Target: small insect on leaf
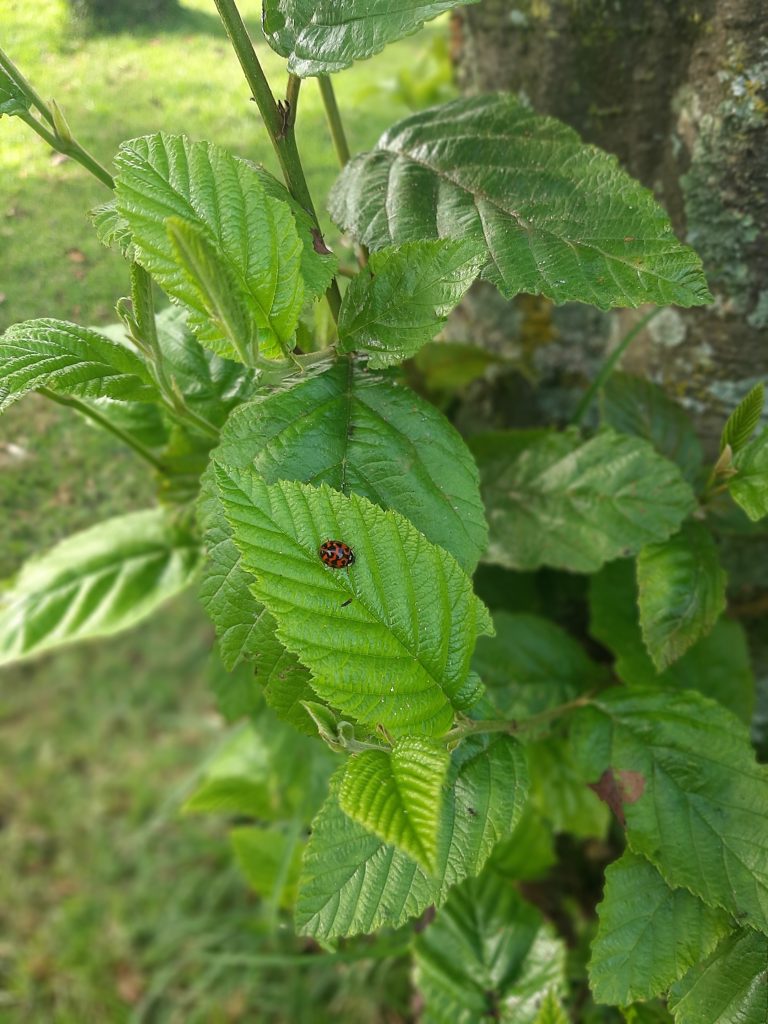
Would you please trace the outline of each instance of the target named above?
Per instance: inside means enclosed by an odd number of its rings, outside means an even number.
[[[322,562],[329,567],[335,569],[340,569],[349,567],[354,563],[355,557],[353,551],[346,543],[336,540],[327,540],[320,547],[318,551],[319,556]]]

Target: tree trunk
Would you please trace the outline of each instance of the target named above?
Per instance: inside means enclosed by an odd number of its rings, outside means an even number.
[[[485,0],[454,15],[454,37],[459,79],[465,92],[509,89],[527,98],[538,113],[554,115],[574,127],[584,139],[616,154],[626,169],[653,190],[670,215],[678,235],[695,247],[701,256],[716,303],[702,310],[669,309],[658,315],[632,345],[623,367],[662,383],[688,407],[710,452],[716,446],[724,416],[768,368],[768,0],[517,0]],[[603,315],[575,305],[549,310],[547,304],[525,299],[511,314],[516,348],[543,384],[547,414],[567,415],[577,386],[593,375],[605,352],[644,312],[626,311]],[[490,300],[476,296],[464,314],[463,330],[477,330],[476,311]],[[502,313],[494,300],[495,332]],[[498,423],[498,407],[490,419]]]

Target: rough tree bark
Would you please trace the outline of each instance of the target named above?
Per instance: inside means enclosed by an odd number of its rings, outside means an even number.
[[[679,236],[688,240],[701,254],[716,304],[704,310],[665,310],[633,344],[623,366],[666,385],[695,414],[700,435],[710,450],[716,445],[724,415],[755,381],[768,374],[768,0],[485,0],[454,15],[454,41],[460,82],[466,92],[506,89],[524,94],[538,113],[555,115],[577,129],[583,138],[615,153],[628,170],[654,191],[670,214]],[[605,351],[643,312],[629,311],[603,316],[576,306],[550,310],[547,304],[526,299],[507,314],[485,293],[476,293],[457,332],[478,330],[477,312],[491,308],[492,325],[482,329],[496,339],[512,326],[513,347],[544,382],[546,413],[567,415],[573,387],[593,373]],[[515,421],[510,404],[490,401],[488,419]]]

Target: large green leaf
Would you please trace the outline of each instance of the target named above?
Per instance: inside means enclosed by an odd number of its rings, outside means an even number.
[[[200,232],[207,246],[243,298],[242,316],[246,324],[241,344],[245,350],[254,341],[267,356],[275,356],[292,347],[305,292],[301,271],[304,249],[289,205],[267,194],[251,165],[209,142],[190,142],[187,137],[160,133],[126,141],[118,151],[116,185],[117,211],[130,228],[137,259],[173,298],[191,309],[190,322],[203,343],[221,355],[239,357],[224,332],[211,323],[208,304],[178,262],[167,228],[168,218],[179,218]]]
[[[768,515],[768,427],[735,455],[734,464],[737,474],[730,483],[730,492],[735,501],[742,507],[752,521],[757,521]]]
[[[648,442],[606,430],[586,442],[574,432],[526,431],[496,432],[474,436],[470,443],[480,468],[482,493],[489,511],[490,539],[486,560],[515,569],[534,569],[544,565],[582,572],[594,572],[609,560],[635,553],[646,544],[667,539],[696,504],[693,493],[675,465],[657,454]]]
[[[725,607],[726,575],[720,565],[718,550],[711,533],[699,522],[687,522],[681,531],[668,540],[643,547],[637,559],[640,623],[644,642],[657,669],[661,671],[682,655],[700,638],[710,632]]]
[[[388,0],[269,0],[263,0],[263,27],[268,41],[275,51],[288,59],[288,70],[302,77],[332,73],[346,68],[356,60],[367,58],[379,52],[389,43],[413,33],[422,27],[423,23],[456,6],[459,0],[400,0],[396,5]],[[470,4],[478,0],[463,0]]]
[[[368,354],[370,367],[379,368],[398,363],[413,355],[436,335],[450,313],[478,274],[482,261],[475,242],[440,240],[414,242],[372,254],[368,264],[352,280],[344,296],[338,323],[340,342],[344,351],[357,350]]]
[[[531,803],[557,833],[567,833],[580,838],[603,838],[608,830],[610,813],[607,807],[590,787],[576,760],[571,746],[562,736],[552,735],[526,745],[531,783]]]
[[[391,752],[369,750],[349,758],[338,790],[340,806],[345,813],[382,839],[407,853],[428,872],[433,872],[438,851],[438,830],[441,814],[443,785],[449,764],[446,748],[418,737],[403,737],[395,743]]]
[[[72,536],[25,564],[17,578],[0,594],[0,664],[16,661],[71,642],[112,634],[135,625],[191,582],[199,562],[198,542],[171,521],[162,509],[157,508],[113,518]]]
[[[92,330],[68,322],[49,319],[41,319],[14,324],[0,338],[0,412],[29,392],[39,388],[47,388],[58,393],[86,398],[108,398],[150,401],[158,397],[147,367],[142,360],[129,349]]]
[[[575,716],[572,737],[586,775],[625,821],[631,850],[648,858],[672,887],[685,887],[712,906],[720,906],[740,922],[768,932],[768,768],[756,764],[747,729],[738,719],[718,704],[694,692],[620,691],[605,694]]]
[[[725,618],[719,619],[710,633],[701,639],[680,658],[660,674],[656,669],[643,643],[639,620],[637,587],[632,562],[618,561],[608,565],[590,581],[590,633],[616,656],[614,670],[621,680],[631,686],[696,690],[719,701],[746,722],[751,720],[755,699],[755,683],[745,631],[739,622]]]
[[[440,735],[450,727],[455,710],[472,705],[478,689],[469,674],[469,661],[478,634],[492,630],[490,615],[472,591],[471,582],[451,555],[431,544],[400,514],[383,510],[358,495],[348,497],[323,485],[318,488],[284,480],[270,486],[253,470],[216,466],[221,501],[246,569],[256,577],[250,589],[278,621],[277,636],[313,672],[313,687],[325,700],[364,723],[380,723],[401,734],[412,732]],[[337,571],[324,565],[318,555],[319,545],[331,537],[351,545],[357,560],[347,569]]]
[[[764,1024],[768,1017],[768,938],[749,929],[741,929],[726,937],[705,961],[693,967],[670,991],[669,1002],[677,1024]]]
[[[650,193],[621,169],[615,157],[582,142],[573,130],[554,119],[540,117],[509,94],[499,93],[460,99],[410,116],[382,135],[375,149],[350,161],[332,192],[330,208],[335,221],[372,249],[410,241],[444,237],[465,238],[483,245],[487,256],[483,273],[508,298],[520,292],[542,294],[557,302],[576,299],[605,308],[649,303],[693,306],[711,301],[698,256],[675,238],[669,220]]]
[[[728,444],[734,454],[739,452],[747,443],[760,421],[765,401],[765,386],[761,380],[753,387],[739,403],[727,420],[722,433],[720,446],[722,451]]]
[[[565,947],[551,925],[545,923],[539,911],[520,897],[513,886],[487,868],[479,878],[470,879],[453,891],[431,925],[418,935],[414,944],[414,980],[424,1002],[422,1024],[491,1024],[498,1021],[508,1024],[536,1024],[543,996],[565,989]]]
[[[671,889],[653,865],[642,856],[627,851],[606,870],[603,900],[598,909],[599,927],[593,943],[589,971],[591,991],[596,1002],[623,1005],[636,1000],[644,1000],[664,992],[691,967],[710,953],[731,927],[731,920],[725,911],[709,907],[685,888]]]
[[[428,907],[444,903],[452,886],[480,872],[497,841],[513,829],[523,809],[527,791],[527,775],[523,748],[511,738],[501,736],[485,747],[478,739],[466,742],[453,754],[442,809],[435,873],[429,877],[408,855],[385,843],[343,813],[337,801],[338,780],[312,826],[312,833],[305,853],[295,918],[300,932],[322,939],[371,932],[388,925],[396,928]]]
[[[601,421],[619,432],[638,436],[650,441],[658,452],[679,465],[686,479],[694,483],[703,463],[703,451],[690,419],[680,405],[667,395],[663,389],[647,379],[617,372],[612,374],[601,394]]]
[[[365,372],[351,360],[345,358],[314,377],[294,379],[275,395],[249,404],[231,415],[214,458],[232,466],[254,466],[269,484],[281,478],[326,483],[343,492],[354,491],[385,507],[399,511],[432,541],[450,552],[468,572],[475,568],[487,536],[477,470],[461,437],[431,405],[385,378]],[[251,657],[259,647],[251,629],[260,608],[248,588],[252,578],[243,570],[228,525],[217,512],[208,481],[204,481],[201,526],[206,533],[207,557],[200,594],[219,632],[223,660],[230,667],[241,657]]]
[[[551,621],[535,615],[521,613],[515,614],[501,611],[494,615],[495,636],[479,638],[473,659],[473,668],[481,677],[496,707],[508,718],[524,718],[568,700],[587,689],[601,678],[602,672],[587,656],[579,643]]]

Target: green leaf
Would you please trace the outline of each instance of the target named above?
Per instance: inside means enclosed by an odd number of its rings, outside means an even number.
[[[559,303],[574,299],[605,308],[653,303],[689,307],[711,301],[698,256],[676,239],[668,219],[650,192],[622,171],[615,157],[582,142],[572,129],[553,119],[538,116],[509,94],[498,93],[464,98],[408,116],[383,135],[374,150],[356,157],[345,168],[331,195],[330,210],[337,223],[373,250],[405,242],[446,237],[469,239],[483,246],[487,256],[483,273],[508,299],[521,292],[541,294]]]
[[[535,615],[520,613],[514,614],[502,611],[494,614],[495,637],[479,637],[473,660],[473,667],[483,680],[495,705],[504,716],[512,719],[528,717],[571,699],[601,679],[603,673],[586,655],[579,643],[551,621]]]
[[[530,570],[546,565],[578,572],[594,572],[611,559],[634,554],[647,543],[668,539],[695,505],[694,494],[676,466],[657,454],[645,440],[605,431],[584,442],[575,432],[511,431],[476,435],[469,443],[480,467],[482,493],[487,507],[491,509],[489,549],[484,559],[513,569]]]
[[[679,465],[684,476],[690,482],[695,482],[703,462],[702,448],[688,416],[678,403],[668,396],[664,390],[650,380],[616,372],[611,376],[601,394],[601,422],[619,432],[647,439],[659,453]]]
[[[97,237],[101,243],[107,247],[115,247],[125,259],[133,260],[134,252],[131,240],[131,232],[127,221],[118,214],[116,200],[113,199],[90,210],[88,214],[94,226]]]
[[[726,605],[726,575],[720,565],[718,550],[711,533],[701,523],[689,522],[669,540],[643,548],[637,558],[640,623],[644,642],[657,669],[661,671],[679,658],[700,638],[710,632]]]
[[[0,118],[4,115],[12,116],[26,113],[31,105],[30,99],[17,83],[12,79],[4,69],[0,68]]]
[[[768,1017],[768,938],[748,929],[740,929],[724,939],[708,959],[691,969],[670,991],[669,1004],[674,1014],[676,1024],[764,1024]]]
[[[145,363],[130,350],[94,331],[68,322],[49,319],[41,319],[14,324],[0,338],[0,412],[32,390],[47,388],[58,393],[84,398],[106,398],[151,401],[158,397]]]
[[[0,594],[0,664],[17,661],[69,643],[115,633],[136,625],[191,582],[199,562],[198,543],[160,509],[156,508],[112,518],[66,539],[53,548],[27,562],[16,579]]]
[[[621,1005],[637,1000],[645,1000],[664,992],[692,966],[709,954],[731,927],[730,918],[724,911],[709,907],[686,889],[669,887],[657,870],[644,858],[628,850],[606,870],[603,900],[598,907],[599,927],[593,943],[589,971],[591,991],[596,1002]]]
[[[768,515],[768,427],[734,457],[734,465],[738,474],[730,481],[730,494],[746,513],[752,521],[757,521]]]
[[[557,862],[552,828],[529,799],[514,830],[510,836],[501,840],[494,849],[489,862],[495,872],[504,877],[514,881],[526,881],[542,878]]]
[[[185,137],[160,133],[124,142],[117,155],[116,197],[118,214],[128,223],[139,261],[171,296],[191,309],[190,323],[203,344],[222,355],[238,357],[223,332],[209,322],[209,308],[178,262],[166,228],[167,218],[179,218],[202,232],[219,265],[225,265],[232,281],[237,283],[245,301],[242,313],[249,324],[243,345],[253,336],[265,356],[280,356],[292,343],[305,296],[301,268],[304,249],[289,205],[268,195],[250,164],[207,142],[191,142]]]
[[[184,271],[188,284],[196,293],[193,308],[205,311],[210,321],[240,361],[247,364],[251,359],[253,345],[256,340],[251,319],[248,314],[248,300],[245,290],[239,283],[229,265],[214,245],[208,241],[202,230],[176,217],[168,217],[165,223],[177,265]]]
[[[768,931],[768,769],[756,764],[746,727],[721,706],[694,692],[620,691],[595,699],[591,708],[580,711],[573,718],[572,738],[585,773],[621,817],[626,817],[627,839],[632,850],[647,857],[672,887],[685,887],[710,905],[724,908],[739,922]]]
[[[333,73],[348,67],[356,60],[367,58],[379,52],[389,43],[418,31],[425,22],[456,6],[459,0],[400,0],[396,6],[389,0],[263,0],[263,28],[270,46],[280,55],[287,58],[289,71],[302,77]],[[478,0],[464,0],[466,4]]]
[[[590,633],[616,656],[614,670],[621,680],[630,686],[696,690],[719,701],[746,722],[751,720],[755,699],[755,683],[745,631],[738,622],[723,618],[719,619],[710,633],[699,641],[663,672],[658,673],[644,645],[639,623],[635,574],[631,562],[623,561],[608,565],[590,581]]]
[[[249,826],[240,826],[230,830],[229,837],[237,863],[245,876],[250,887],[265,899],[276,895],[278,905],[288,910],[294,905],[304,843],[297,842],[295,836],[277,828],[265,829]]]
[[[443,240],[414,242],[372,254],[367,266],[353,278],[344,296],[339,319],[339,336],[343,352],[357,350],[368,354],[370,367],[379,368],[400,362],[413,355],[436,335],[451,312],[479,272],[482,261],[474,242]]]
[[[478,739],[467,740],[453,753],[442,809],[435,876],[427,876],[413,860],[393,846],[387,845],[343,813],[338,804],[338,778],[314,823],[304,859],[296,910],[297,930],[320,940],[371,932],[385,926],[398,927],[430,906],[442,906],[452,886],[481,871],[497,841],[513,829],[524,806],[528,786],[523,747],[510,737],[498,737],[485,747]]]
[[[391,752],[370,750],[351,757],[347,762],[339,790],[339,803],[345,813],[387,843],[393,845],[407,853],[428,873],[435,871],[443,785],[449,764],[449,757],[445,748],[416,737],[403,737],[395,743]]]
[[[752,388],[736,407],[726,422],[721,436],[720,449],[721,453],[728,444],[734,454],[738,452],[746,445],[760,421],[763,410],[765,398],[765,388],[762,380]]]
[[[439,736],[450,727],[456,710],[467,706],[469,663],[476,636],[493,628],[487,610],[472,592],[471,582],[451,555],[431,544],[400,514],[383,510],[358,495],[345,496],[324,485],[318,488],[284,480],[269,486],[253,471],[216,466],[221,501],[246,569],[256,577],[250,589],[278,621],[277,638],[313,672],[313,687],[326,701],[364,723],[381,724],[400,734],[415,732]],[[333,570],[322,564],[317,549],[328,538],[342,540],[354,550],[357,561],[347,570]]]
[[[568,1018],[561,1002],[553,990],[549,990],[543,1001],[538,1015],[535,1020],[534,1024],[569,1024]]]
[[[609,810],[589,786],[576,761],[571,745],[563,737],[551,736],[526,745],[531,783],[531,803],[551,826],[555,833],[567,833],[580,838],[604,838],[609,826]]]
[[[652,1001],[640,1002],[620,1008],[623,1020],[628,1024],[674,1024],[672,1015],[668,1012],[664,1003],[658,999]]]
[[[416,937],[414,944],[414,980],[424,1002],[422,1024],[490,1024],[496,1020],[510,1024],[536,1024],[543,996],[565,989],[565,947],[551,925],[545,923],[539,911],[520,897],[512,886],[489,869],[479,878],[469,880],[453,891],[431,925]]]

